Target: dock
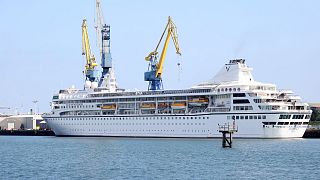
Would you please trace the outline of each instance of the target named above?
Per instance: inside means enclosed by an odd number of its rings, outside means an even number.
[[[55,136],[55,133],[51,130],[0,130],[0,135],[15,136]]]

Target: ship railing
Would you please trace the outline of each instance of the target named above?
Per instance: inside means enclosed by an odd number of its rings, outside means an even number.
[[[208,107],[210,108],[206,108],[205,111],[206,112],[228,112],[232,109],[231,108],[221,107]]]
[[[219,132],[237,132],[238,130],[238,126],[234,124],[236,123],[231,124],[228,123],[221,125],[218,124],[219,128]]]
[[[88,95],[91,97],[104,97],[121,96],[126,96],[143,95],[151,95],[168,94],[175,94],[192,93],[208,93],[212,90],[210,89],[190,89],[186,90],[174,90],[156,91],[151,91],[153,92],[147,91],[142,91],[132,92],[114,93],[102,93]]]
[[[54,113],[51,112],[49,113],[42,113],[42,115],[52,115]]]

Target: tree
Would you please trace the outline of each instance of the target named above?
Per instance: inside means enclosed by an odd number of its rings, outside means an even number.
[[[313,109],[310,121],[320,121],[320,110],[314,109]]]

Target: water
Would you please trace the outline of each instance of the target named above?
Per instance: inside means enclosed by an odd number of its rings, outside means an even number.
[[[233,149],[222,149],[221,140],[195,139],[145,139],[123,138],[93,138],[59,137],[28,137],[0,136],[0,179],[116,179],[213,179],[320,179],[320,139],[259,140],[246,140],[234,139]]]

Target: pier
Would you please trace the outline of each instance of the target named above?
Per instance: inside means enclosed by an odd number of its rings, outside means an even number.
[[[0,135],[15,136],[55,136],[54,132],[51,130],[0,130]]]
[[[222,134],[222,147],[225,148],[227,147],[232,148],[232,134],[238,131],[238,127],[235,125],[235,121],[231,126],[228,122],[228,124],[220,125],[218,123],[219,128],[219,132],[223,133]]]

